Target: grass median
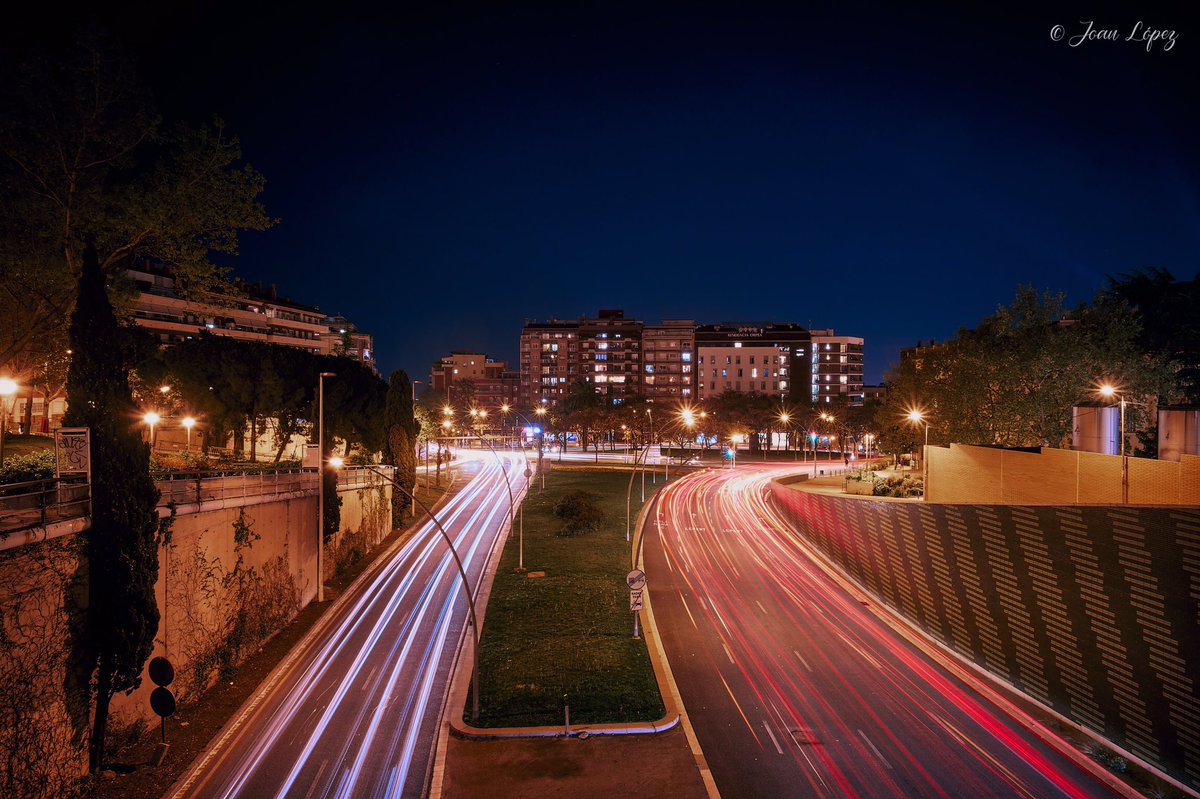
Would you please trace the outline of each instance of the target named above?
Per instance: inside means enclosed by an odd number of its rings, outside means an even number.
[[[630,544],[625,541],[625,508],[630,473],[622,471],[558,469],[547,476],[544,493],[535,481],[524,502],[525,567],[532,572],[545,572],[544,578],[514,572],[518,564],[518,537],[515,532],[507,541],[487,605],[482,638],[480,670],[480,727],[557,725],[563,723],[562,696],[568,696],[572,724],[648,721],[660,718],[664,710],[644,639],[633,640],[633,618],[629,611],[629,591],[624,581],[630,562]],[[573,536],[557,535],[564,522],[552,514],[557,499],[574,490],[591,492],[604,513],[604,520],[596,531]],[[635,518],[641,506],[639,483],[635,482],[631,506]],[[647,477],[647,501],[653,487]]]

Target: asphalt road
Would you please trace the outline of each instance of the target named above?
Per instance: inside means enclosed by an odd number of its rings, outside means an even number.
[[[843,591],[812,563],[765,500],[767,479],[784,471],[774,466],[703,472],[678,482],[661,493],[654,525],[647,528],[644,555],[656,622],[691,722],[722,797],[1103,797],[1119,795],[892,632],[869,609]]]
[[[468,611],[459,574],[444,542],[429,522],[386,563],[377,565],[318,623],[308,641],[242,709],[205,755],[168,793],[168,797],[364,797],[420,797],[426,787],[447,680]],[[438,514],[454,541],[472,586],[476,586],[508,515],[509,496],[501,470],[494,455],[485,452],[463,457],[477,474]],[[520,456],[505,455],[510,478],[519,502],[525,464]]]

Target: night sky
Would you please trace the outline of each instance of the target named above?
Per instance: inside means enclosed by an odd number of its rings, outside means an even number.
[[[1023,16],[1009,9],[766,6],[499,4],[487,12],[434,2],[375,14],[332,3],[319,15],[179,2],[101,16],[135,54],[165,114],[201,122],[215,111],[242,140],[246,156],[269,180],[264,200],[279,226],[244,238],[236,274],[278,285],[282,295],[347,316],[374,335],[381,373],[400,367],[423,380],[432,361],[453,349],[477,349],[512,362],[524,319],[575,318],[609,307],[643,319],[792,321],[867,338],[866,382],[877,383],[902,346],[950,335],[1010,300],[1020,282],[1087,300],[1113,275],[1153,264],[1188,279],[1200,268],[1199,23],[1185,11],[1079,3]],[[1173,48],[1124,41],[1138,22],[1178,32]],[[1119,32],[1119,39],[1068,43],[1090,20]]]

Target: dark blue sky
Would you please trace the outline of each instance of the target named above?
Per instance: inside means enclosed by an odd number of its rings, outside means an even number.
[[[872,6],[665,6],[553,3],[480,11],[431,3],[420,13],[397,8],[382,16],[329,7],[317,16],[185,4],[109,18],[140,56],[147,79],[169,115],[221,113],[269,184],[264,200],[281,225],[244,241],[237,274],[278,284],[282,293],[348,316],[374,335],[381,372],[403,367],[420,380],[434,358],[452,349],[478,349],[512,360],[523,319],[582,316],[604,306],[646,319],[795,321],[867,338],[867,382],[877,382],[902,345],[952,335],[1010,299],[1019,283],[1067,293],[1072,302],[1090,298],[1107,276],[1154,264],[1191,278],[1200,266],[1200,204],[1197,124],[1200,24],[1181,10],[1140,11],[1081,4],[1030,14],[934,6],[922,11]],[[1138,21],[1179,32],[1170,52],[1126,41],[1053,42],[1050,29],[1062,23],[1069,39],[1093,19],[1125,37]]]

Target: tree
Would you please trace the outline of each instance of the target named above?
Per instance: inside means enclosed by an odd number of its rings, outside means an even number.
[[[1110,279],[1105,294],[1112,299],[1127,303],[1138,317],[1141,327],[1137,340],[1142,350],[1173,362],[1176,370],[1176,386],[1184,403],[1200,404],[1200,275],[1190,281],[1176,280],[1168,270],[1150,269]]]
[[[163,125],[129,60],[101,36],[88,33],[62,52],[6,59],[0,79],[0,189],[6,201],[0,219],[0,320],[0,360],[25,371],[63,354],[85,233],[93,244],[102,273],[110,274],[133,262],[168,271],[183,295],[198,298],[223,285],[224,270],[212,260],[212,255],[235,255],[240,230],[264,230],[275,224],[257,200],[265,181],[250,165],[241,164],[240,142],[227,134],[220,119],[203,126]],[[120,297],[122,281],[109,281],[110,296]]]
[[[1021,286],[1011,306],[1001,306],[972,330],[963,329],[952,339],[900,364],[888,377],[888,396],[880,410],[881,442],[895,453],[916,439],[914,427],[905,420],[910,409],[919,408],[929,417],[929,443],[960,443],[1009,446],[1062,446],[1070,440],[1072,405],[1095,397],[1092,392],[1098,381],[1110,380],[1121,385],[1130,396],[1149,397],[1167,390],[1172,376],[1161,359],[1144,354],[1136,342],[1140,329],[1136,318],[1127,306],[1103,295],[1069,313],[1064,307],[1062,295],[1042,294]]]
[[[92,452],[92,524],[85,543],[88,566],[88,603],[83,644],[86,653],[83,661],[94,674],[96,704],[89,759],[93,771],[101,769],[104,761],[104,741],[111,699],[118,691],[131,691],[139,685],[142,668],[152,649],[159,618],[154,592],[158,571],[156,504],[159,496],[149,474],[149,449],[129,423],[136,411],[129,385],[128,370],[122,358],[118,325],[110,304],[95,249],[90,244],[85,248],[75,310],[70,323],[70,341],[74,354],[67,382],[68,408],[65,425],[90,428]]]
[[[416,481],[416,445],[421,426],[415,417],[415,411],[412,400],[412,384],[404,370],[395,370],[390,378],[386,399],[383,420],[385,435],[384,461],[397,467],[397,480],[409,494],[415,491]],[[410,506],[411,500],[403,491],[392,491],[393,526]]]

